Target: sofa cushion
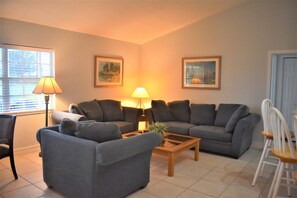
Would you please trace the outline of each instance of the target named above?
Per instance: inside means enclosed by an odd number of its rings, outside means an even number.
[[[176,121],[185,122],[189,123],[190,119],[190,115],[191,111],[189,104],[189,100],[181,100],[183,101],[178,101],[168,102],[168,107],[172,115],[174,120]]]
[[[226,142],[231,142],[232,140],[232,133],[227,133],[224,127],[209,126],[203,125],[199,125],[201,126],[197,126],[190,128],[189,132],[190,136],[199,137],[203,139],[207,139]]]
[[[167,127],[168,128],[168,132],[179,134],[185,135],[189,135],[189,130],[190,128],[196,126],[194,125],[189,123],[174,121],[170,121],[168,122],[164,122],[164,123]]]
[[[151,104],[154,117],[154,118],[156,122],[160,122],[173,121],[173,117],[170,111],[165,102],[166,101],[160,100],[152,100]]]
[[[96,100],[91,100],[93,101],[89,101],[83,102],[78,104],[79,108],[83,111],[84,115],[90,120],[96,120],[98,122],[102,122],[103,120],[103,113],[100,106],[99,105]]]
[[[81,124],[90,123],[97,122],[94,120],[89,120],[78,122],[76,122],[68,118],[64,118],[60,124],[59,125],[59,132],[63,134],[74,136],[75,136],[75,132],[77,131],[77,126]]]
[[[112,100],[98,100],[98,102],[103,112],[104,121],[123,121],[124,119],[124,114],[121,106],[121,102],[120,101]]]
[[[212,125],[214,124],[215,114],[215,104],[191,104],[191,123],[197,125]]]
[[[120,121],[110,121],[105,123],[109,123],[117,125],[119,127],[122,134],[133,131],[135,131],[134,126],[134,124],[130,122]]]
[[[94,123],[89,123],[81,124],[77,126],[77,132],[75,132],[75,136],[85,139],[95,141],[99,143],[119,139],[123,138],[122,137],[120,130],[115,124],[108,123],[92,122]]]
[[[84,115],[83,111],[78,107],[78,105],[71,103],[69,106],[68,111],[71,113],[77,114]]]
[[[228,122],[226,125],[226,131],[230,132],[233,131],[238,121],[242,118],[248,115],[249,111],[249,108],[245,105],[240,105],[240,107],[233,113]]]
[[[240,105],[238,104],[220,104],[217,112],[214,124],[214,126],[225,127],[233,113],[238,109]]]

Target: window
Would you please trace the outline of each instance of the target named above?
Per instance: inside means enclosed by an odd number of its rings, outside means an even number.
[[[53,50],[25,47],[6,45],[0,45],[0,113],[37,111],[45,109],[45,105],[44,96],[41,94],[33,94],[32,92],[39,81],[40,78],[44,76],[54,76],[54,52]],[[49,105],[49,109],[53,109],[55,99],[52,95]]]

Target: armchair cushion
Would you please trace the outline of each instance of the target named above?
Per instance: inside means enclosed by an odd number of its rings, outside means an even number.
[[[82,110],[86,117],[90,120],[96,120],[98,122],[102,122],[103,120],[103,113],[101,108],[95,99],[91,101],[83,102],[78,104],[79,108]]]
[[[226,126],[226,131],[229,132],[233,131],[238,121],[242,118],[248,115],[249,113],[249,108],[245,105],[240,105],[240,107],[233,113],[228,122]]]
[[[98,100],[98,102],[103,112],[103,115],[104,121],[123,121],[124,119],[124,114],[121,106],[121,102],[120,101],[112,100]]]
[[[226,127],[227,124],[230,118],[234,112],[238,109],[240,105],[238,104],[220,104],[217,112],[214,124],[214,126],[225,127]]]
[[[151,104],[152,108],[152,109],[154,116],[156,122],[161,122],[172,121],[174,120],[172,114],[171,114],[169,109],[166,104],[165,101],[161,100],[152,100]]]
[[[69,135],[74,136],[74,134],[76,131],[76,122],[73,121],[67,118],[64,118],[62,122],[60,123],[59,127],[59,131],[60,133]]]
[[[181,100],[183,101],[178,101],[168,102],[168,107],[175,121],[185,122],[188,123],[190,119],[190,112],[191,112],[189,104],[189,100]]]
[[[59,127],[59,132],[63,134],[66,134],[71,136],[75,136],[75,132],[77,131],[77,126],[78,126],[82,124],[97,122],[94,120],[87,120],[79,122],[76,122],[68,118],[64,118],[62,122],[59,124],[58,129]]]
[[[77,132],[75,132],[75,136],[85,139],[95,141],[99,143],[100,143],[112,140],[121,139],[122,137],[121,133],[119,128],[114,124],[106,123],[94,122],[92,123],[84,123],[77,126]]]
[[[215,104],[191,104],[191,123],[197,125],[213,125],[215,117]]]

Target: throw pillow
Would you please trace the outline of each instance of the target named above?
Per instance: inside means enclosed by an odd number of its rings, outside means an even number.
[[[163,122],[170,121],[174,120],[172,115],[170,111],[165,102],[166,101],[160,100],[152,100],[151,104],[152,108],[152,113],[153,111],[154,118],[156,122]]]
[[[212,126],[214,124],[215,114],[215,104],[191,104],[191,123],[197,125],[208,125]]]
[[[184,122],[189,123],[190,119],[190,114],[191,112],[189,104],[189,100],[181,100],[183,101],[178,101],[168,102],[168,107],[174,119],[174,120]]]
[[[68,109],[70,113],[81,114],[79,115],[84,115],[83,111],[75,104],[71,103],[69,106],[69,109]]]
[[[228,132],[232,132],[234,129],[238,121],[242,118],[248,115],[249,111],[249,108],[245,105],[241,105],[232,115],[229,120],[226,126],[226,131]]]
[[[238,109],[240,105],[238,104],[220,104],[217,112],[214,125],[217,126],[221,127],[225,127],[233,113]]]
[[[81,125],[82,124],[86,124],[96,122],[95,120],[88,120],[76,122],[68,118],[64,118],[62,122],[60,123],[59,128],[59,132],[63,134],[74,136],[75,136],[75,132],[77,131],[77,126]]]
[[[76,131],[77,123],[67,118],[64,118],[62,122],[60,123],[59,128],[59,132],[63,134],[74,136],[76,134],[74,134]]]
[[[97,101],[101,108],[103,112],[103,115],[104,121],[123,121],[124,119],[124,114],[121,106],[121,102],[120,101],[112,100],[99,100]]]
[[[79,108],[83,111],[84,115],[90,120],[96,120],[98,122],[102,122],[103,120],[103,113],[100,106],[99,105],[96,100],[92,100],[94,101],[89,101],[80,103],[78,104]]]
[[[95,141],[99,143],[119,139],[123,138],[122,137],[120,130],[115,124],[107,123],[93,122],[95,123],[91,123],[81,124],[77,126],[77,132],[75,132],[75,136],[85,139]]]

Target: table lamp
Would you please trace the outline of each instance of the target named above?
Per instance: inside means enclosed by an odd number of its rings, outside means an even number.
[[[38,83],[33,91],[34,94],[44,94],[45,101],[46,107],[46,111],[45,116],[46,116],[45,121],[45,125],[47,128],[48,124],[48,110],[49,98],[49,94],[59,94],[63,92],[55,80],[54,77],[50,76],[47,77],[42,77]]]
[[[139,120],[138,129],[143,131],[148,129],[148,119],[144,113],[145,106],[144,105],[141,100],[141,99],[145,98],[149,98],[150,96],[149,97],[148,93],[145,88],[141,87],[137,87],[134,92],[133,92],[131,96],[135,98],[139,98],[139,102],[136,107],[137,108],[138,106],[143,109],[143,113],[140,118]]]
[[[137,87],[134,91],[131,96],[135,98],[139,98],[139,102],[136,107],[138,107],[139,104],[139,107],[144,109],[145,107],[141,100],[144,98],[148,98],[150,97],[148,93],[145,88],[141,87]]]

